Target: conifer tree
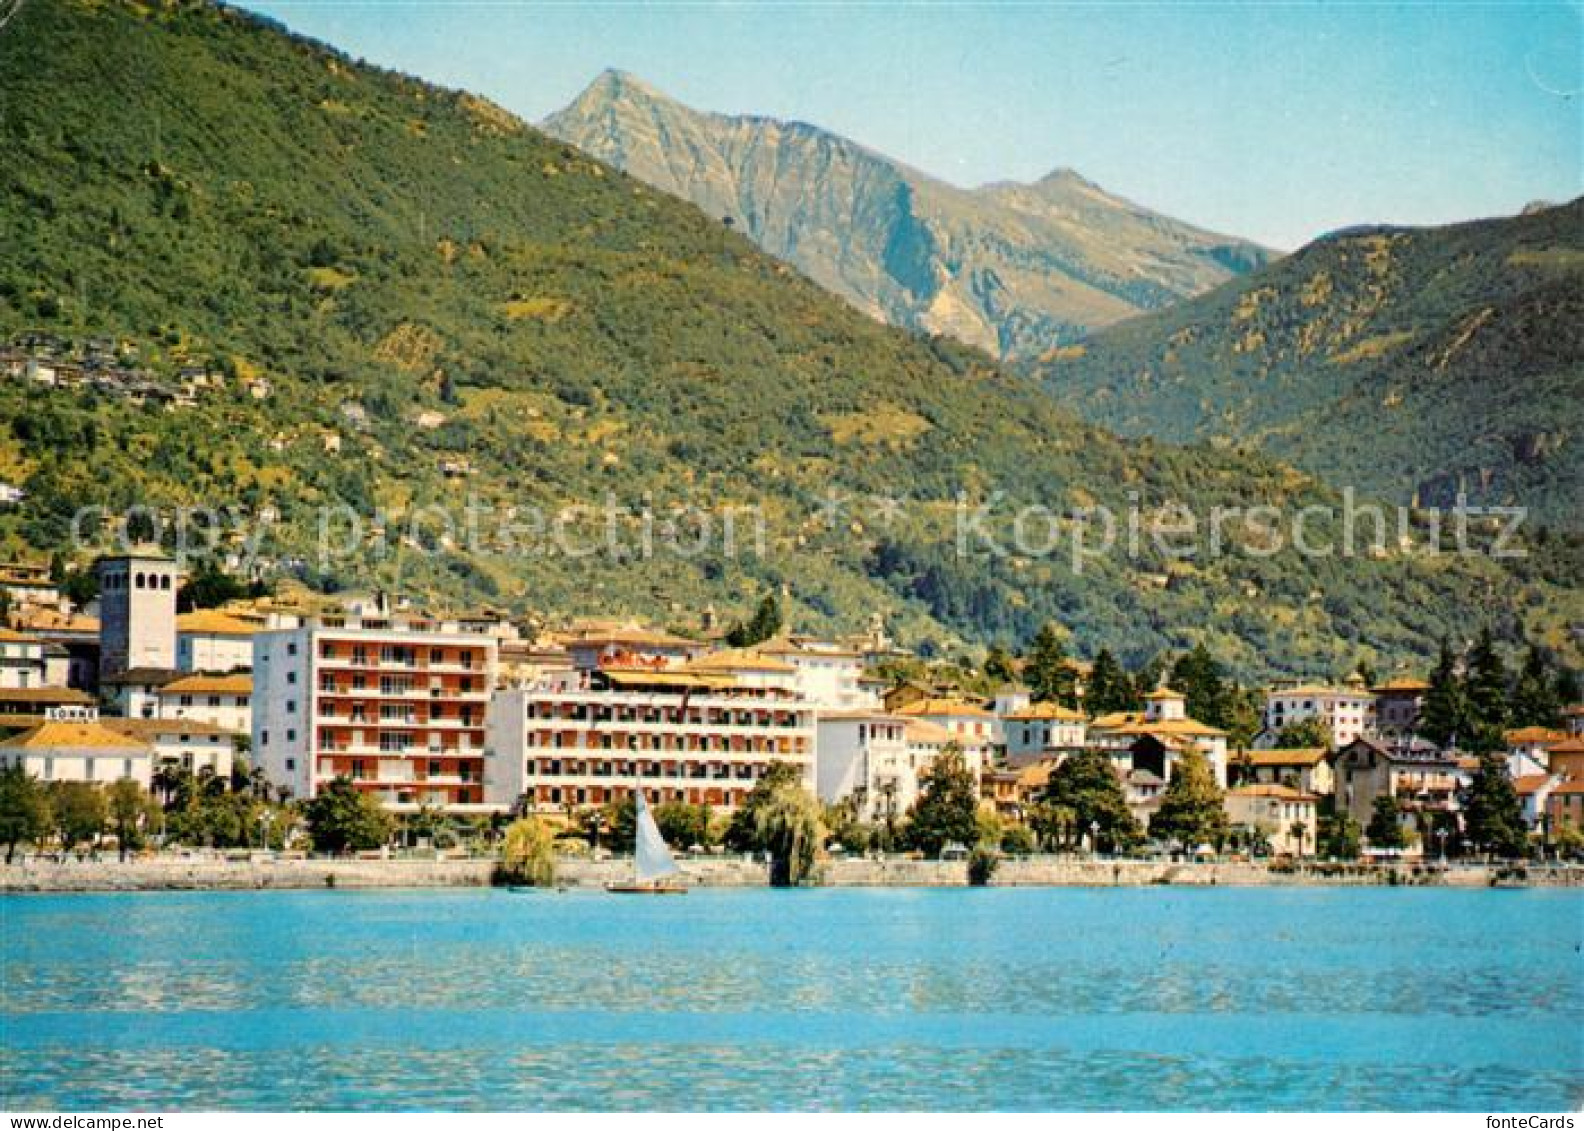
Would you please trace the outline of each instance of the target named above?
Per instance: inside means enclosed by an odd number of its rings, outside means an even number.
[[[1102,648],[1095,658],[1084,696],[1084,708],[1090,716],[1099,716],[1114,712],[1137,709],[1138,699],[1131,679],[1108,649]]]
[[[1521,804],[1501,754],[1490,752],[1481,755],[1480,764],[1471,781],[1464,808],[1465,829],[1468,837],[1476,846],[1501,857],[1516,858],[1524,855],[1527,845],[1527,834],[1522,815]]]
[[[1487,627],[1482,629],[1469,656],[1464,686],[1471,726],[1464,745],[1473,750],[1492,750],[1501,748],[1504,742],[1503,733],[1509,718],[1508,679],[1505,667],[1496,649],[1491,630]]]
[[[1077,673],[1068,658],[1061,636],[1061,630],[1053,623],[1046,623],[1035,636],[1024,665],[1024,677],[1036,702],[1054,702],[1070,708],[1077,707],[1076,681]]]
[[[1177,761],[1159,807],[1150,823],[1150,835],[1159,839],[1178,841],[1190,851],[1205,843],[1218,847],[1226,840],[1228,829],[1223,795],[1205,757],[1197,751],[1188,751]]]
[[[1456,658],[1448,641],[1443,638],[1437,663],[1430,677],[1430,684],[1420,718],[1419,728],[1424,737],[1439,745],[1444,745],[1461,732],[1465,737],[1472,724],[1463,685],[1458,673]]]
[[[1557,684],[1546,655],[1538,644],[1530,643],[1514,687],[1511,702],[1511,722],[1516,726],[1556,727],[1560,723],[1562,705],[1557,696]]]
[[[1192,718],[1224,730],[1231,730],[1234,720],[1232,689],[1227,684],[1220,665],[1202,642],[1173,663],[1169,677],[1172,687],[1186,697],[1185,709]]]

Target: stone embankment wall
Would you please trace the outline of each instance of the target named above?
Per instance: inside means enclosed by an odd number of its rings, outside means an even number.
[[[94,860],[70,860],[63,862],[41,859],[0,867],[0,891],[58,891],[241,890],[262,889],[448,887],[482,886],[489,883],[495,862],[482,859],[252,859],[153,857],[119,861],[112,856]]]
[[[487,859],[250,859],[152,857],[121,861],[109,856],[98,860],[31,859],[0,868],[0,892],[421,888],[485,886],[491,882],[495,862]],[[1317,866],[1289,872],[1253,863],[1125,861],[1039,856],[1002,860],[992,879],[993,886],[1233,886],[1416,885],[1473,887],[1508,885],[1584,887],[1584,869],[1575,867],[1508,870],[1477,867],[1442,869],[1430,867]],[[856,858],[830,859],[819,864],[816,882],[831,887],[893,886],[966,886],[966,864],[954,861],[928,861],[893,857],[880,860]],[[764,886],[768,871],[761,860],[732,856],[681,860],[684,883],[701,887]],[[562,859],[556,868],[559,885],[592,889],[631,878],[629,859]]]

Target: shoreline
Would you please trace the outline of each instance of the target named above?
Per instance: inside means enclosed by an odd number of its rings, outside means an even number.
[[[498,861],[486,858],[450,859],[230,859],[216,858],[69,859],[33,859],[0,867],[0,895],[112,892],[429,889],[489,887]],[[1439,864],[1351,865],[1316,864],[1294,869],[1253,862],[1174,862],[1033,856],[1003,859],[989,883],[993,887],[1157,887],[1173,886],[1292,887],[1425,886],[1455,888],[1530,887],[1584,888],[1584,867],[1473,865],[1441,868]],[[842,858],[822,861],[810,887],[968,887],[965,861]],[[740,857],[682,859],[681,876],[689,888],[767,887],[765,864]],[[606,884],[627,879],[631,864],[621,857],[601,861],[565,857],[557,862],[557,887],[601,891]]]

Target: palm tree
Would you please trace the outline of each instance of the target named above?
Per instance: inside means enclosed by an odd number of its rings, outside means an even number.
[[[185,783],[186,774],[175,760],[168,759],[161,762],[153,777],[152,784],[161,797],[161,802],[166,808],[170,807]]]

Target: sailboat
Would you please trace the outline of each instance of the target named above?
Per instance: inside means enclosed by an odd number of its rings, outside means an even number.
[[[614,893],[637,894],[685,894],[687,889],[671,877],[680,876],[680,871],[658,828],[641,787],[635,791],[636,803],[636,830],[633,880],[629,883],[607,884],[607,890]]]

